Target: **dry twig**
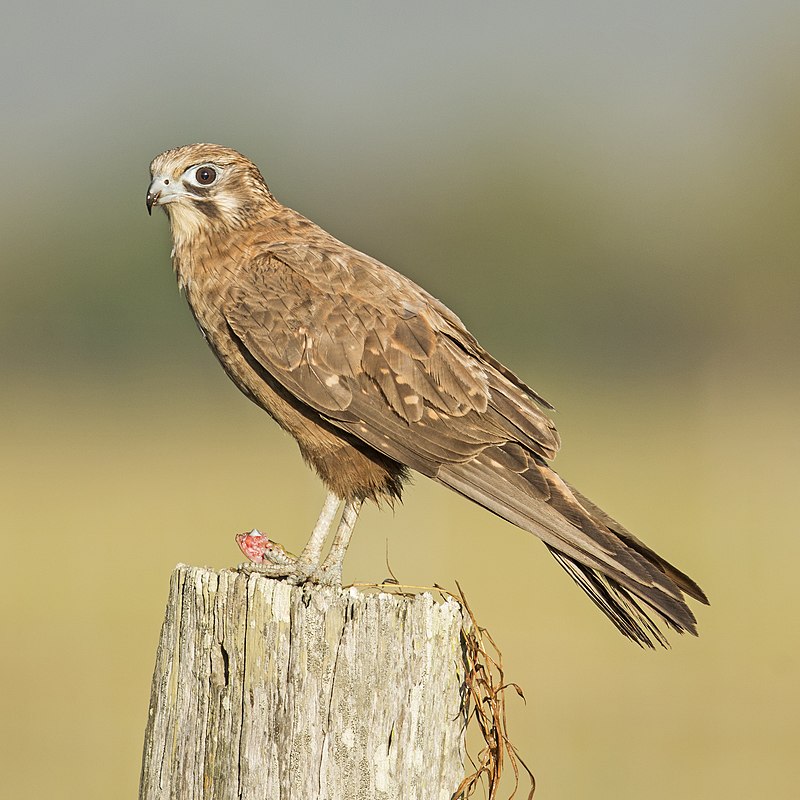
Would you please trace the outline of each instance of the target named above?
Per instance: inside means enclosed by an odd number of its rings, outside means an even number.
[[[457,595],[437,585],[429,587],[400,584],[390,569],[392,580],[379,584],[354,583],[354,586],[407,595],[416,591],[437,591],[444,597],[451,597],[460,603],[469,616],[469,622],[462,630],[466,664],[464,705],[467,725],[476,724],[485,745],[474,758],[467,754],[474,771],[462,780],[451,800],[469,800],[481,785],[485,786],[489,800],[499,800],[500,780],[508,762],[514,774],[514,785],[508,800],[512,800],[520,789],[521,769],[526,774],[530,784],[527,800],[532,800],[535,790],[535,777],[508,736],[505,697],[505,690],[512,687],[524,701],[524,693],[518,684],[505,681],[502,653],[487,629],[479,625],[459,583]]]
[[[501,652],[488,630],[479,626],[460,585],[456,582],[459,593],[457,598],[469,615],[471,626],[464,629],[463,634],[467,666],[465,700],[468,726],[474,719],[484,741],[484,746],[474,759],[470,757],[474,772],[463,780],[453,796],[453,800],[468,800],[476,791],[479,785],[486,784],[489,800],[497,800],[500,789],[500,780],[507,761],[514,773],[514,786],[508,800],[513,798],[520,787],[521,767],[531,783],[527,798],[531,800],[535,791],[535,778],[508,737],[505,698],[505,690],[510,687],[524,700],[524,695],[518,684],[505,682]]]

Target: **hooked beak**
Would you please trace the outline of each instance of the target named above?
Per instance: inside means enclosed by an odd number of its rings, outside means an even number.
[[[158,202],[160,195],[160,191],[153,191],[152,184],[147,193],[146,198],[146,204],[149,216],[151,215],[153,206],[158,204]]]
[[[180,184],[167,177],[155,176],[152,180],[147,192],[146,199],[147,213],[151,215],[153,206],[165,205],[177,199],[182,195]]]

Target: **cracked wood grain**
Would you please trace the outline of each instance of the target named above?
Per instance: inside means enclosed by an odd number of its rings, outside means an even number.
[[[139,800],[448,800],[464,775],[464,716],[461,702],[464,667],[461,634],[464,623],[461,606],[453,600],[438,603],[428,593],[411,597],[318,587],[299,587],[260,576],[178,565],[172,575],[168,605],[156,659],[146,731]]]

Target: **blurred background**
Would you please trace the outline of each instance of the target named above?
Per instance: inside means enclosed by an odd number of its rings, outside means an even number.
[[[2,138],[6,154],[0,208],[0,430],[2,528],[0,765],[7,797],[130,797],[136,794],[153,663],[171,569],[178,561],[224,568],[241,560],[232,535],[255,525],[294,551],[303,545],[325,493],[288,438],[230,385],[199,336],[171,275],[167,221],[144,210],[149,160],[162,150],[196,140],[235,146],[259,164],[275,194],[341,238],[411,276],[457,311],[484,345],[557,406],[564,448],[556,463],[564,475],[707,589],[713,606],[697,609],[702,637],[674,640],[671,652],[642,653],[618,635],[533,538],[420,477],[396,512],[365,511],[346,564],[345,580],[377,581],[392,571],[403,582],[463,587],[481,623],[489,628],[504,652],[507,677],[524,687],[528,704],[509,698],[511,735],[538,778],[538,798],[702,798],[789,797],[798,782],[797,492],[798,488],[798,306],[800,65],[797,2],[584,2],[227,3],[224,11],[190,2],[50,2],[8,5],[0,35]]]

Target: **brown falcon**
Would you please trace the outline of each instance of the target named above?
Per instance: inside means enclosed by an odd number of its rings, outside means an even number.
[[[153,159],[146,207],[163,206],[171,223],[174,268],[194,317],[217,358],[238,388],[295,438],[306,461],[314,468],[330,492],[308,544],[296,560],[284,553],[259,569],[271,575],[291,575],[293,580],[339,581],[345,551],[363,501],[399,500],[409,469],[424,474],[538,537],[573,578],[623,634],[642,645],[666,644],[656,620],[678,631],[696,632],[695,619],[683,595],[708,602],[696,582],[668,563],[561,478],[548,464],[559,448],[559,435],[546,413],[552,406],[480,346],[453,312],[406,277],[345,244],[274,198],[257,167],[237,151],[213,144],[194,144],[166,151]],[[345,505],[327,558],[320,564],[323,545],[342,501]]]

